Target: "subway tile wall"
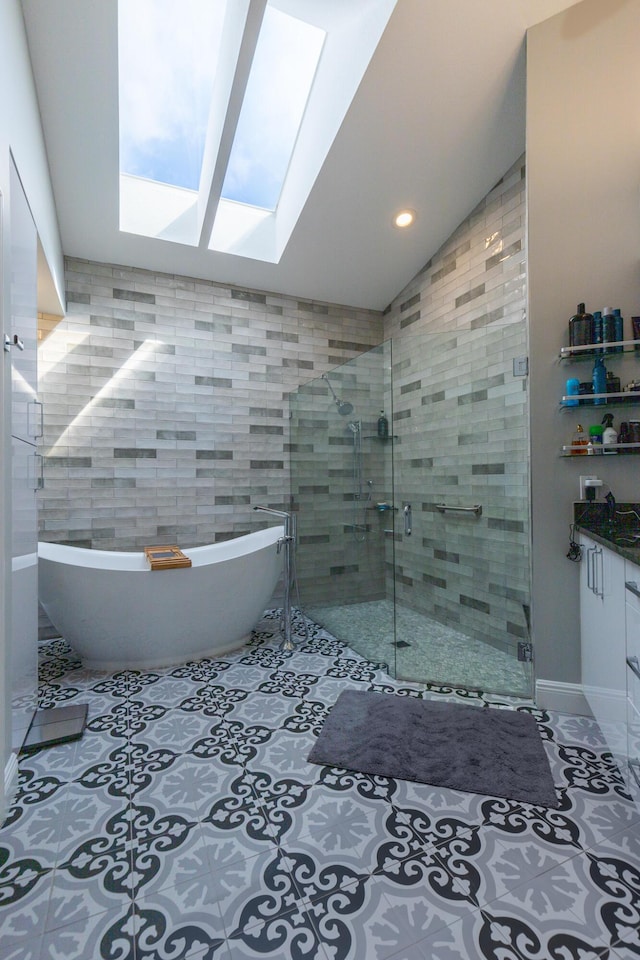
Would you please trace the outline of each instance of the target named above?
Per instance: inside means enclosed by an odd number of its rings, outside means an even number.
[[[298,576],[303,607],[312,613],[316,606],[380,599],[385,596],[385,531],[392,523],[391,514],[376,512],[376,502],[392,499],[390,466],[391,446],[380,443],[376,435],[376,423],[385,399],[385,387],[390,369],[390,348],[384,343],[330,372],[330,383],[338,398],[352,407],[342,415],[325,381],[318,378],[303,386],[291,396],[292,428],[291,470],[293,499],[298,513],[299,548],[297,555]]]
[[[466,633],[514,653],[519,640],[528,639],[529,575],[529,466],[527,378],[513,376],[513,358],[527,354],[525,232],[525,157],[517,162],[385,312],[384,336],[393,342],[394,430],[395,498],[412,503],[413,531],[410,537],[395,537],[396,595],[399,602],[454,625]],[[436,503],[460,506],[482,505],[482,515],[438,512]],[[392,563],[387,562],[387,592],[391,591]]]
[[[382,321],[379,313],[237,288],[204,281],[70,258],[66,264],[67,316],[57,324],[46,323],[39,351],[39,383],[45,411],[43,448],[45,485],[40,495],[40,539],[104,549],[131,550],[166,541],[191,546],[227,539],[269,523],[251,510],[259,502],[282,508],[289,504],[289,393],[301,383],[364,352],[382,340]]]

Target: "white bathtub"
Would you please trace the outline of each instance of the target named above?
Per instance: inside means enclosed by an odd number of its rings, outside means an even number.
[[[270,600],[282,570],[283,554],[277,552],[277,540],[283,536],[284,527],[276,526],[220,543],[183,550],[192,561],[192,567],[151,572],[144,553],[102,551],[42,542],[38,545],[40,603],[55,626],[88,666],[109,669],[169,665],[204,656],[220,655],[239,647],[261,617]]]

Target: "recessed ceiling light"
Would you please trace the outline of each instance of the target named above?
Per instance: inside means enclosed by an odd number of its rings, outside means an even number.
[[[416,215],[415,211],[410,209],[404,209],[395,215],[393,222],[396,227],[403,228],[410,226],[414,223]]]

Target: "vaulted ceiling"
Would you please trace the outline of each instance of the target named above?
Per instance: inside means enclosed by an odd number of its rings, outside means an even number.
[[[118,75],[117,0],[22,0],[63,246],[66,255],[122,264],[338,303],[384,309],[525,149],[525,41],[527,28],[573,5],[573,0],[399,0],[320,171],[278,264],[119,231]],[[393,213],[406,206],[418,212],[414,226],[403,232],[392,226]],[[358,0],[316,0],[320,3],[358,4]]]

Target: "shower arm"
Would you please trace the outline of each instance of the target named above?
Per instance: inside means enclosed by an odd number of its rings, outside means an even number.
[[[337,396],[327,375],[323,374],[321,378],[325,380],[335,402],[338,404],[341,402]]]

